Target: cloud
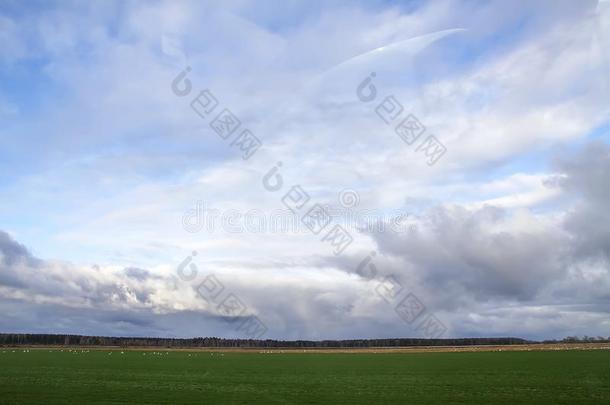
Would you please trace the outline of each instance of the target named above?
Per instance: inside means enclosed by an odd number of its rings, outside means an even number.
[[[380,276],[395,275],[425,299],[427,306],[448,317],[454,334],[485,333],[494,322],[502,334],[526,316],[527,333],[538,336],[563,332],[559,319],[590,311],[587,320],[599,319],[607,278],[608,251],[606,166],[607,148],[601,144],[547,166],[554,149],[584,142],[609,119],[607,86],[601,85],[608,56],[603,52],[608,13],[601,3],[564,1],[475,2],[446,0],[396,6],[377,2],[251,3],[173,2],[72,4],[31,9],[18,3],[0,16],[0,76],[0,116],[0,221],[19,236],[19,242],[0,233],[0,294],[7,308],[25,301],[34,315],[16,323],[25,328],[51,315],[39,307],[55,308],[67,330],[89,316],[88,330],[169,332],[171,324],[193,332],[195,324],[217,334],[235,333],[223,324],[216,308],[199,299],[191,286],[175,282],[175,267],[189,251],[198,250],[201,273],[216,272],[248,302],[251,312],[266,316],[278,337],[338,337],[412,334],[371,290],[372,283],[353,274],[363,256],[375,249]],[[377,209],[383,212],[408,211],[412,231],[395,235],[354,233],[353,253],[330,259],[319,240],[307,234],[187,233],[180,227],[182,215],[203,199],[211,208],[272,211],[282,208],[281,195],[296,183],[304,187],[316,202],[335,205],[339,191],[349,187],[360,193],[360,209]],[[265,145],[250,161],[243,161],[189,106],[192,97],[176,98],[170,90],[171,81],[188,63],[194,93],[208,87]],[[433,168],[376,115],[375,106],[390,93],[448,147],[447,154]],[[458,27],[466,28],[408,56],[400,46],[417,37]],[[357,85],[372,71],[377,71],[378,101],[365,105],[354,96]],[[271,194],[261,187],[261,177],[280,160],[287,189]],[[344,67],[328,80],[316,81],[320,74],[348,59],[358,64]],[[542,314],[553,314],[553,322],[538,324]],[[395,43],[395,52],[374,51]]]
[[[561,277],[564,270],[560,264],[562,242],[551,227],[547,227],[531,215],[520,213],[512,215],[499,208],[489,206],[476,210],[470,210],[459,207],[438,207],[427,212],[409,233],[398,237],[389,232],[375,236],[381,252],[402,256],[412,267],[417,269],[417,274],[424,284],[452,296],[465,295],[481,301],[508,298],[523,300],[533,298],[539,289],[555,278]]]
[[[270,336],[285,338],[337,338],[355,336],[412,336],[416,333],[400,322],[389,305],[374,293],[375,283],[388,275],[394,276],[449,325],[453,336],[522,334],[534,338],[558,337],[586,329],[588,334],[604,334],[608,326],[603,320],[610,309],[607,304],[610,275],[608,268],[608,236],[601,224],[607,223],[608,195],[605,178],[610,162],[610,145],[597,143],[556,159],[557,173],[548,176],[549,182],[556,187],[566,208],[565,215],[537,213],[525,208],[465,207],[454,204],[444,204],[408,217],[409,232],[404,233],[382,232],[367,235],[376,243],[378,253],[374,260],[378,273],[374,280],[362,278],[355,270],[366,253],[331,258],[322,256],[299,259],[289,254],[286,262],[242,260],[199,261],[197,280],[191,283],[180,281],[166,265],[158,269],[85,267],[36,259],[28,250],[5,233],[0,234],[2,259],[0,296],[5,307],[22,301],[33,314],[40,313],[39,305],[59,308],[53,319],[66,328],[82,317],[91,317],[85,330],[102,330],[134,335],[143,330],[155,335],[168,335],[171,330],[193,331],[192,327],[182,328],[186,319],[201,327],[200,336],[212,331],[224,336],[240,336],[223,318],[216,307],[196,294],[195,288],[207,274],[216,274],[226,290],[234,292],[248,307],[248,311],[257,315],[271,326]],[[507,186],[497,182],[494,188]]]
[[[25,246],[13,240],[7,232],[0,231],[0,251],[2,262],[7,266],[11,266],[23,262],[29,265],[38,265],[38,260],[34,258]]]
[[[538,333],[546,328],[535,314],[542,313],[556,321],[550,321],[547,330],[573,331],[579,329],[567,322],[583,323],[578,317],[583,316],[590,320],[607,317],[607,287],[610,283],[608,223],[607,205],[610,201],[606,179],[610,163],[610,145],[598,142],[556,159],[556,175],[548,177],[559,190],[565,211],[560,216],[553,213],[537,213],[531,210],[501,208],[488,205],[478,208],[467,208],[456,205],[442,205],[427,210],[420,215],[410,217],[411,224],[410,232],[401,234],[389,232],[371,234],[380,252],[395,259],[394,264],[386,262],[385,266],[402,281],[416,286],[429,304],[446,315],[455,324],[464,320],[464,312],[471,314],[467,324],[474,326],[477,322],[501,330],[511,330],[504,323],[516,329]],[[518,324],[512,317],[516,313],[536,320],[537,325]],[[589,326],[603,334],[608,329],[605,321],[602,326]],[[498,320],[492,322],[484,313],[495,313]],[[506,308],[505,312],[489,308]]]
[[[606,143],[596,142],[587,146],[580,154],[574,157],[559,159],[557,163],[558,169],[567,174],[560,179],[561,186],[576,195],[579,199],[575,208],[569,212],[566,218],[566,228],[574,237],[573,244],[574,254],[581,259],[598,260],[600,259],[610,263],[610,215],[607,208],[610,204],[610,190],[608,178],[610,171],[610,148]]]

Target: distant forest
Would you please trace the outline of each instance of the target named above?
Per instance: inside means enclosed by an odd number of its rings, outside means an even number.
[[[199,347],[204,348],[359,348],[382,347],[431,346],[460,346],[483,345],[510,345],[548,343],[574,343],[597,342],[610,342],[610,338],[598,337],[570,337],[560,340],[531,341],[519,338],[508,337],[494,338],[429,339],[409,338],[374,339],[332,340],[313,341],[305,340],[288,341],[280,340],[228,339],[212,337],[204,337],[183,339],[175,338],[124,337],[89,336],[56,334],[19,334],[9,333],[0,335],[0,346],[31,345],[97,346],[140,347],[191,348]]]

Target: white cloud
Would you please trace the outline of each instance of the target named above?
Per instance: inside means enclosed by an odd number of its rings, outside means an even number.
[[[490,310],[481,296],[502,306],[513,297],[536,299],[553,277],[571,280],[573,267],[555,266],[559,256],[550,241],[564,247],[563,222],[582,237],[581,254],[605,252],[606,231],[600,226],[581,232],[600,211],[590,205],[572,215],[563,205],[573,195],[558,187],[549,187],[547,180],[562,174],[560,170],[517,163],[505,170],[495,170],[529,153],[528,162],[547,159],[554,147],[581,140],[609,119],[607,88],[598,84],[608,57],[595,49],[603,46],[606,14],[600,5],[569,2],[489,2],[483,5],[453,1],[435,1],[409,12],[397,7],[319,5],[315,12],[297,3],[270,8],[241,2],[224,5],[196,2],[137,3],[63,7],[54,12],[43,10],[28,17],[0,16],[3,67],[29,65],[49,83],[46,98],[31,87],[35,107],[26,121],[10,121],[15,130],[9,145],[23,165],[0,189],[0,207],[7,222],[39,256],[103,265],[103,272],[78,264],[44,264],[49,277],[67,282],[53,294],[37,284],[31,302],[78,307],[94,297],[108,305],[123,305],[129,310],[206,310],[188,288],[177,293],[164,284],[186,252],[198,250],[205,264],[235,276],[235,284],[260,312],[269,314],[284,336],[367,333],[383,322],[387,331],[405,334],[374,298],[366,297],[366,283],[332,266],[316,267],[330,252],[317,236],[305,234],[189,234],[181,228],[181,216],[201,199],[213,208],[272,211],[282,207],[281,197],[292,185],[301,184],[315,202],[336,204],[339,191],[348,187],[360,192],[360,208],[409,209],[424,223],[429,208],[438,206],[436,221],[430,218],[422,238],[382,235],[391,255],[377,259],[388,266],[385,273],[399,272],[401,264],[426,295],[433,292],[423,273],[449,275],[456,256],[468,259],[456,266],[464,269],[463,278],[439,280],[475,297],[457,300],[472,313],[468,317],[447,311],[447,316],[465,322],[455,332],[482,331],[491,320],[508,313],[506,330],[519,315],[538,319],[536,302],[521,311]],[[245,162],[189,108],[189,101],[202,88],[208,88],[265,143],[253,159]],[[433,168],[375,115],[374,106],[386,95],[394,94],[408,112],[414,113],[449,149]],[[402,52],[413,37],[458,27],[468,30],[444,37],[414,54]],[[370,105],[357,101],[355,88],[370,71],[377,71],[378,100]],[[193,94],[183,99],[173,96],[169,84],[186,64],[192,67]],[[285,189],[272,194],[261,187],[262,176],[280,160]],[[151,268],[159,278],[137,283],[121,272],[124,265]],[[369,252],[380,240],[371,235],[354,234],[353,252]],[[0,115],[14,117],[22,112],[9,94],[0,96]],[[438,243],[445,250],[439,259],[404,247],[405,238],[423,249]],[[3,298],[29,301],[21,290],[3,286]],[[431,299],[443,311],[455,297]],[[88,280],[105,292],[83,291]],[[531,325],[530,333],[544,335],[544,328]],[[355,320],[369,319],[368,327],[354,326]],[[359,258],[348,257],[344,259],[353,268]],[[277,263],[298,263],[289,271]],[[409,252],[420,258],[412,262],[404,258]],[[530,22],[515,28],[525,14]],[[527,268],[539,263],[538,272]]]

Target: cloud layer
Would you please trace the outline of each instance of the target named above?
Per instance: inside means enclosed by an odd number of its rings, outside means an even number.
[[[11,1],[0,6],[0,248],[0,306],[9,316],[0,322],[0,330],[133,335],[240,335],[216,304],[201,299],[195,288],[211,273],[248,306],[244,314],[261,318],[274,338],[333,338],[414,336],[422,333],[403,321],[375,289],[385,277],[394,277],[446,325],[449,336],[517,335],[534,338],[589,334],[610,335],[609,316],[610,194],[607,177],[610,167],[608,48],[610,8],[600,1],[480,2],[445,0],[391,5],[381,2],[224,2],[89,3],[35,7]],[[307,232],[277,233],[186,232],[181,218],[201,200],[212,209],[270,213],[285,207],[280,199],[292,185],[301,185],[317,203],[336,207],[342,189],[358,192],[357,209],[386,213],[405,212],[405,232],[375,232],[349,227],[355,241],[337,257],[319,238]],[[188,105],[202,89],[207,89],[264,143],[262,149],[246,161]],[[416,145],[408,145],[379,115],[378,106],[388,95],[401,104],[402,118],[412,113],[448,150],[433,167]],[[189,97],[175,97],[170,83],[188,65],[193,89]],[[175,269],[194,250],[199,277],[191,281],[180,280]],[[373,71],[377,98],[369,104],[358,99],[355,89]],[[285,189],[272,193],[263,187],[262,178],[273,166],[279,167]],[[377,276],[366,279],[356,271],[370,252]]]

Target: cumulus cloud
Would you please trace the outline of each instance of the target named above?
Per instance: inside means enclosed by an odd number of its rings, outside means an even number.
[[[553,228],[524,213],[509,214],[504,210],[489,206],[474,211],[457,206],[435,208],[425,213],[406,235],[394,235],[390,233],[376,234],[376,239],[382,252],[403,257],[415,269],[422,282],[440,291],[456,290],[452,295],[464,295],[485,301],[492,299],[509,297],[519,299],[532,298],[540,288],[553,279],[562,276],[561,258],[563,241]]]
[[[547,183],[558,188],[566,214],[559,215],[491,206],[469,208],[457,205],[440,205],[408,218],[408,232],[396,233],[390,230],[368,234],[376,245],[376,275],[372,280],[358,272],[358,266],[367,252],[335,258],[322,256],[282,261],[204,261],[200,263],[196,282],[184,282],[173,273],[135,268],[87,268],[37,259],[6,233],[0,234],[2,305],[8,307],[22,301],[27,311],[44,312],[39,306],[58,308],[52,319],[68,325],[81,317],[89,317],[87,328],[132,334],[142,329],[156,335],[171,335],[189,318],[192,325],[180,333],[194,332],[193,325],[199,325],[198,335],[218,334],[240,337],[223,319],[217,308],[197,295],[195,288],[207,274],[215,274],[227,290],[235,293],[249,306],[248,310],[269,324],[271,336],[289,338],[316,338],[384,335],[374,331],[382,325],[384,331],[403,336],[417,334],[402,324],[390,306],[374,293],[375,282],[392,275],[422,299],[427,307],[443,317],[454,335],[504,335],[518,331],[525,336],[541,338],[586,330],[590,334],[603,334],[607,331],[608,297],[610,274],[608,263],[608,236],[603,225],[608,223],[606,210],[609,200],[605,175],[610,167],[610,145],[597,143],[556,159],[556,173],[548,176]]]
[[[608,219],[607,208],[609,201],[607,174],[610,162],[610,146],[599,142],[589,145],[578,152],[565,155],[557,159],[557,172],[546,180],[554,187],[559,187],[565,210],[563,214],[541,213],[526,209],[507,209],[487,205],[480,208],[467,208],[457,205],[446,205],[434,207],[411,219],[412,225],[409,233],[399,234],[389,232],[372,234],[379,251],[399,260],[391,269],[403,280],[416,284],[435,307],[457,320],[464,317],[463,312],[471,313],[470,326],[477,322],[499,325],[484,317],[492,309],[510,315],[501,321],[526,331],[528,326],[518,325],[512,314],[534,316],[541,313],[551,318],[550,330],[565,321],[564,330],[570,330],[569,322],[583,323],[582,315],[591,320],[590,327],[605,334],[608,325],[606,320],[594,326],[593,319],[598,321],[608,316],[607,288],[610,283],[610,269],[608,265]],[[538,320],[531,330],[543,330],[542,321]]]
[[[209,336],[216,335],[246,338],[219,309],[220,302],[212,302],[197,293],[197,289],[206,276],[215,274],[225,288],[235,294],[248,305],[247,313],[259,316],[270,327],[270,335],[279,338],[323,338],[327,336],[351,337],[352,332],[364,337],[370,324],[354,320],[371,319],[372,315],[364,308],[369,305],[380,305],[380,298],[366,305],[356,304],[367,292],[363,285],[332,268],[278,263],[247,264],[229,263],[209,263],[199,271],[196,279],[188,282],[180,279],[175,267],[170,271],[158,272],[137,268],[83,267],[64,262],[46,261],[34,258],[27,249],[2,232],[0,272],[0,305],[12,314],[0,324],[8,330],[32,330],[26,326],[35,324],[35,331],[68,332],[82,323],[77,330],[92,333],[140,335],[145,332],[157,336]]]
[[[561,186],[579,197],[576,208],[569,212],[566,218],[566,227],[574,237],[573,244],[574,253],[578,258],[594,260],[599,259],[610,261],[610,214],[607,209],[610,204],[610,182],[608,178],[610,171],[610,147],[606,144],[597,142],[590,145],[576,158],[570,159],[564,158],[559,160],[556,166],[566,174],[560,180]]]

